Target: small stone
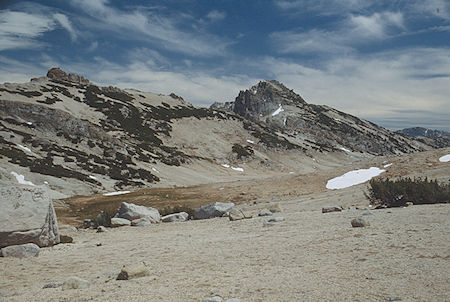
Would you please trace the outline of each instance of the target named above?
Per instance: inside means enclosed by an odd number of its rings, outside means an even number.
[[[107,231],[106,227],[102,226],[98,226],[97,229],[97,233],[106,232]]]
[[[327,206],[322,208],[322,213],[341,212],[342,210],[342,208],[337,206]]]
[[[111,218],[111,227],[118,227],[125,226],[129,226],[131,225],[131,221],[128,220],[123,218],[119,218],[113,217],[115,218]]]
[[[351,221],[352,228],[353,227],[365,227],[370,225],[369,223],[361,218],[356,218]]]
[[[131,221],[131,225],[133,226],[140,227],[145,227],[150,225],[151,223],[149,219],[145,217],[143,218],[136,219]]]
[[[92,219],[85,219],[83,222],[83,228],[85,229],[93,227],[95,227],[95,223],[96,224]]]
[[[407,207],[415,205],[412,203],[414,202],[406,202],[405,205]]]
[[[269,211],[273,213],[278,213],[282,212],[281,206],[277,203],[276,204],[272,204],[269,208]]]
[[[146,276],[150,275],[150,273],[147,267],[143,264],[131,264],[133,265],[128,265],[123,267],[121,271],[117,277],[116,280],[128,280],[132,279]]]
[[[45,284],[43,287],[43,289],[53,288],[57,288],[63,286],[63,282],[50,282],[52,283]]]
[[[89,282],[86,280],[82,279],[78,277],[72,276],[74,277],[70,277],[63,282],[62,288],[63,290],[76,289],[84,289],[89,287]]]
[[[367,211],[363,211],[362,214],[362,215],[366,216],[371,215],[373,215],[373,212],[370,210],[365,210]]]
[[[272,216],[273,214],[272,212],[267,209],[264,209],[260,211],[258,215],[259,216],[263,217],[266,216]]]
[[[278,217],[274,217],[268,220],[267,222],[272,223],[277,222],[281,222],[285,220],[285,218],[280,216]]]
[[[28,243],[26,244],[9,246],[2,248],[0,253],[2,257],[11,257],[22,258],[37,257],[39,254],[40,249],[39,246],[33,243]]]
[[[70,236],[64,235],[60,235],[60,243],[73,243],[73,238]]]
[[[393,296],[389,298],[388,301],[399,301],[403,300],[399,297]]]
[[[212,297],[206,298],[201,301],[203,302],[221,302],[224,300],[219,296],[214,296]]]

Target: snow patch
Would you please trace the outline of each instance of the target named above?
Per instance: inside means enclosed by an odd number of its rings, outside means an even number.
[[[22,145],[18,144],[18,147],[23,150],[27,152],[32,153],[31,149]]]
[[[228,164],[222,164],[223,167],[228,168],[231,166]]]
[[[152,171],[157,172],[155,173],[160,173],[156,168],[152,167]]]
[[[19,174],[15,172],[11,172],[12,175],[15,176],[16,179],[19,184],[34,186],[36,186],[30,181],[26,181],[24,178],[24,176]]]
[[[97,177],[90,175],[89,174],[89,178],[96,180],[97,180]]]
[[[339,148],[339,149],[349,153],[351,153],[351,151],[350,150],[343,147]]]
[[[446,154],[448,155],[445,155],[439,158],[439,161],[442,162],[449,162],[450,160],[450,154]]]
[[[247,139],[247,142],[253,144],[254,144],[254,141]]]
[[[26,124],[31,126],[32,125],[34,124],[31,122],[26,122]]]
[[[275,116],[284,111],[284,110],[281,104],[280,104],[278,109],[272,113],[272,116]]]
[[[346,173],[343,175],[332,179],[327,182],[326,189],[340,189],[363,183],[379,175],[386,171],[376,167],[372,167],[367,169],[354,170]]]
[[[390,164],[386,164],[382,167],[386,168],[392,166],[392,163],[388,163]]]
[[[118,191],[116,192],[104,193],[103,196],[112,196],[126,194],[130,193],[130,191]]]
[[[243,172],[244,172],[244,169],[239,167],[231,167],[231,169],[236,171]]]

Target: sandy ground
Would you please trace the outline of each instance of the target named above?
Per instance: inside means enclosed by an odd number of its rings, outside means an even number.
[[[241,301],[386,301],[397,296],[404,301],[450,301],[450,204],[415,206],[404,208],[373,210],[372,215],[362,216],[363,209],[369,206],[363,194],[367,186],[363,184],[342,190],[303,191],[295,196],[287,194],[273,198],[258,198],[253,201],[243,202],[240,206],[255,214],[261,209],[278,203],[283,211],[274,215],[287,219],[272,226],[262,226],[268,218],[261,217],[231,222],[226,218],[178,223],[164,223],[141,228],[129,227],[110,229],[105,233],[96,233],[92,230],[72,230],[62,227],[62,233],[72,236],[76,242],[43,249],[39,257],[26,259],[0,258],[0,301],[198,301],[213,295],[219,295],[226,299],[237,298]],[[419,154],[414,157],[393,159],[391,174],[418,175],[419,164],[422,168],[420,175],[432,175],[444,180],[450,177],[449,165],[437,162],[439,152]],[[125,281],[114,280],[122,266],[142,262],[149,266],[151,276]],[[90,281],[90,288],[64,291],[60,288],[41,289],[46,283],[61,282],[71,275]],[[320,209],[326,205],[356,206],[360,208],[341,212],[322,214]],[[356,217],[362,217],[371,223],[367,228],[352,228],[349,221]],[[270,190],[284,182],[271,181],[255,187],[261,191],[271,183]],[[323,186],[323,175],[318,182]]]

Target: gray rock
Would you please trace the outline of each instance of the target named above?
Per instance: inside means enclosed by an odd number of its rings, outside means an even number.
[[[91,219],[85,219],[83,222],[83,227],[84,229],[91,228],[96,228],[97,226],[95,222]]]
[[[120,207],[117,214],[114,216],[117,218],[122,218],[127,219],[131,221],[142,218],[147,218],[152,223],[159,223],[161,219],[159,211],[157,209],[149,207],[141,206],[129,203],[123,202]]]
[[[181,212],[179,213],[175,213],[164,216],[161,219],[162,222],[183,222],[187,220],[188,220],[189,214],[185,212]]]
[[[125,226],[129,226],[131,225],[131,221],[123,218],[119,218],[113,217],[115,218],[111,218],[111,227],[118,227]]]
[[[284,221],[285,219],[285,218],[280,216],[278,217],[274,217],[268,220],[267,222],[271,223],[280,222]]]
[[[63,282],[50,282],[52,283],[45,284],[43,287],[43,289],[54,288],[62,287],[63,286]]]
[[[40,247],[33,243],[26,243],[28,244],[17,245],[13,245],[5,247],[1,249],[1,255],[4,257],[12,257],[21,258],[36,257],[39,255]]]
[[[269,211],[273,213],[278,213],[282,212],[282,211],[281,207],[279,203],[275,203],[269,206]]]
[[[216,217],[220,217],[225,213],[229,211],[233,208],[235,204],[234,203],[230,203],[216,202],[216,203],[204,206],[195,210],[193,216],[194,219],[207,219]]]
[[[249,214],[240,209],[239,209],[234,208],[229,211],[229,215],[228,216],[230,221],[242,220],[243,219],[248,219],[252,218],[252,215]]]
[[[53,203],[46,188],[42,187],[22,186],[6,186],[0,188],[0,248],[11,245],[18,245],[26,243],[34,243],[41,247],[51,246],[60,242],[60,238],[56,215],[53,207]]]
[[[121,270],[121,271],[117,277],[116,280],[128,280],[136,278],[144,277],[150,275],[150,273],[148,269],[144,264],[140,263],[139,264],[135,264],[124,266]]]
[[[131,225],[133,226],[140,227],[145,227],[151,225],[151,224],[150,220],[146,217],[145,218],[141,218],[131,221]]]
[[[369,222],[366,221],[361,218],[356,218],[351,221],[352,228],[353,227],[365,227],[370,225]]]
[[[60,235],[60,243],[64,243],[62,244],[69,243],[73,243],[73,238],[71,236],[65,235]]]
[[[106,227],[102,226],[98,226],[97,229],[97,233],[106,232],[107,231]]]
[[[363,211],[362,214],[362,215],[366,216],[373,215],[373,212],[369,210],[365,210],[367,211]]]
[[[388,301],[399,301],[403,300],[399,297],[393,296],[389,298]]]
[[[266,216],[272,216],[273,214],[272,212],[267,209],[264,209],[260,211],[258,215],[259,216],[263,217]]]
[[[206,298],[201,301],[203,302],[221,302],[224,300],[219,296],[214,296],[212,297]]]
[[[74,277],[70,277],[63,282],[62,288],[63,290],[78,289],[85,289],[89,287],[89,282],[86,280],[82,279],[78,277],[72,276]]]
[[[342,211],[342,208],[337,206],[327,206],[322,208],[322,213],[338,212]]]

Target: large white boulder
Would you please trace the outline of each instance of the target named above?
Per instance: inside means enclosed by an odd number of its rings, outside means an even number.
[[[161,218],[162,222],[182,222],[188,220],[189,214],[185,212],[181,212],[179,213],[175,213],[164,216]]]
[[[119,218],[123,218],[131,221],[142,218],[146,218],[152,223],[159,223],[161,220],[160,214],[158,210],[154,208],[150,207],[141,206],[129,203],[123,202],[120,207],[115,217]]]
[[[28,243],[34,243],[40,247],[51,246],[60,242],[60,238],[56,214],[54,210],[53,203],[45,187],[17,186],[0,187],[0,248],[12,245],[18,245]]]
[[[35,244],[31,243],[27,243],[27,244],[18,245],[14,245],[5,247],[0,250],[0,256],[5,257],[13,257],[20,258],[37,257],[39,254],[40,248]]]
[[[233,203],[216,202],[216,203],[204,206],[195,210],[193,214],[193,218],[196,219],[207,219],[216,217],[220,217],[232,209],[235,205],[234,203]]]

